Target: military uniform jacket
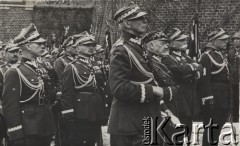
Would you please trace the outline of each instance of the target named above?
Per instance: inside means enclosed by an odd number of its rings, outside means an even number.
[[[229,64],[229,68],[231,76],[231,82],[233,85],[237,85],[239,84],[240,70],[240,49],[238,49],[234,47],[235,48],[230,49],[228,55]]]
[[[61,98],[62,104],[62,115],[63,119],[69,121],[78,120],[82,120],[96,122],[101,122],[106,119],[104,108],[104,100],[103,98],[99,92],[97,85],[97,76],[94,72],[94,69],[101,69],[91,63],[89,59],[85,58],[86,59],[80,58],[79,59],[79,60],[73,62],[68,65],[65,70],[63,75],[62,82],[62,100]]]
[[[146,60],[144,51],[140,44],[139,40],[135,39],[129,34],[124,33],[121,39],[118,40],[113,47],[110,54],[110,71],[109,82],[111,91],[114,97],[111,108],[109,124],[108,132],[111,134],[130,135],[139,135],[143,134],[143,123],[142,119],[145,117],[154,117],[159,115],[160,111],[159,101],[158,97],[154,96],[152,86],[157,84],[154,81],[154,77],[152,73]]]
[[[10,140],[14,140],[28,136],[32,135],[43,136],[51,136],[55,131],[55,127],[50,107],[45,98],[44,91],[44,86],[43,82],[41,78],[37,72],[37,68],[33,67],[30,62],[29,64],[26,63],[31,61],[24,60],[20,65],[16,66],[12,66],[7,72],[5,78],[3,89],[3,114],[7,124]]]
[[[173,79],[173,75],[171,71],[163,64],[161,62],[160,58],[159,58],[156,56],[152,56],[151,63],[153,67],[153,71],[155,79],[160,87],[162,87],[165,89],[167,88],[168,90],[163,90],[165,91],[165,95],[163,99],[167,106],[171,111],[172,112],[176,115],[178,114],[177,100],[178,95],[178,91],[179,85],[176,84]],[[167,91],[169,90],[169,92]],[[169,95],[166,95],[167,94]]]
[[[227,59],[228,58],[221,53],[221,52],[214,50],[213,50],[209,52],[206,52],[201,56],[200,61],[204,68],[204,72],[203,76],[199,82],[198,85],[199,96],[202,98],[208,98],[213,97],[214,99],[214,106],[217,107],[224,108],[228,108],[230,104],[230,90],[229,73],[229,69]]]
[[[74,61],[74,58],[73,57],[69,55],[65,52],[65,54],[57,59],[56,60],[54,64],[54,68],[58,78],[58,84],[59,88],[58,86],[58,91],[61,91],[61,84],[63,83],[61,83],[64,70],[67,65],[73,61]]]
[[[197,113],[193,113],[192,110],[193,100],[196,102],[194,108],[194,112],[198,112],[199,111],[199,107],[196,106],[199,105],[196,99],[192,99],[195,98],[193,90],[194,84],[192,84],[193,78],[194,80],[195,71],[192,65],[190,64],[194,62],[189,56],[188,57],[185,53],[181,52],[172,51],[168,56],[162,58],[162,63],[166,65],[168,68],[173,74],[173,78],[174,80],[180,87],[178,91],[178,100],[177,98],[178,105],[178,109],[179,113],[182,113],[188,116],[189,116]]]
[[[10,68],[11,65],[9,64],[3,64],[5,65],[1,65],[0,70],[0,100],[2,95],[3,82],[6,71]]]

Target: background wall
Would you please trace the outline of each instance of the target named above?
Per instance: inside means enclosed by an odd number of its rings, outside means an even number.
[[[106,21],[110,24],[109,27],[112,34],[113,41],[115,41],[119,35],[116,24],[112,20],[114,13],[121,7],[130,3],[130,0],[80,0],[76,1],[70,0],[44,0],[46,4],[45,6],[50,5],[53,7],[36,7],[36,3],[31,3],[27,0],[21,7],[17,6],[11,6],[4,4],[0,4],[0,40],[6,41],[10,38],[12,38],[18,34],[22,28],[26,26],[31,22],[35,22],[40,31],[47,37],[51,37],[51,33],[56,33],[57,37],[61,36],[64,26],[70,25],[69,34],[91,29],[91,33],[95,33],[100,44],[103,44],[104,40],[104,35],[107,28]],[[221,27],[227,31],[230,34],[240,29],[240,0],[131,0],[132,1],[138,4],[149,13],[148,19],[149,25],[149,30],[160,29],[167,32],[172,28],[177,27],[183,30],[187,33],[189,32],[193,17],[198,12],[199,23],[200,27],[199,32],[201,47],[205,43],[207,34],[212,30]]]

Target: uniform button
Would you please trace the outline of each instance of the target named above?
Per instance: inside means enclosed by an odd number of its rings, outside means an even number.
[[[24,111],[21,112],[24,113]]]
[[[31,79],[31,81],[34,81],[34,79]]]
[[[108,98],[108,95],[104,96],[107,98]]]
[[[81,101],[81,99],[76,100],[79,101]]]
[[[84,145],[86,142],[87,141],[83,141]]]
[[[86,72],[83,73],[86,74]]]
[[[17,90],[15,89],[17,88],[12,88],[13,91]]]
[[[105,107],[108,107],[108,104],[106,104]]]

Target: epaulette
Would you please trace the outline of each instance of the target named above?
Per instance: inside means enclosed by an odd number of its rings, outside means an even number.
[[[115,44],[113,45],[117,47],[118,46],[120,46],[124,44],[124,40],[122,39],[118,39],[120,40],[117,40]]]
[[[20,65],[20,63],[18,63],[11,65],[10,69],[11,68],[18,68]]]
[[[204,54],[208,55],[211,51],[207,51],[203,53],[202,53],[198,60],[199,61],[201,61],[203,55],[206,55]]]

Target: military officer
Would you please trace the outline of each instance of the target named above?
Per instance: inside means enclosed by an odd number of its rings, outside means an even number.
[[[193,107],[193,101],[196,101],[195,96],[195,90],[193,81],[194,81],[196,75],[199,77],[201,69],[201,65],[198,64],[194,61],[186,54],[186,50],[188,46],[187,41],[188,43],[188,35],[184,34],[182,31],[177,28],[174,28],[172,32],[170,32],[169,37],[169,45],[170,51],[169,55],[163,57],[162,59],[162,63],[166,65],[168,68],[173,74],[173,78],[176,83],[179,84],[180,87],[178,91],[177,105],[178,109],[178,116],[181,122],[182,123],[186,125],[188,127],[189,131],[186,136],[187,137],[189,141],[190,140],[192,128],[193,115],[194,115],[193,111],[197,111],[192,109],[197,106],[196,103]]]
[[[211,135],[208,135],[208,130],[205,130],[204,132],[202,145],[206,146],[211,145],[215,145],[218,141],[221,130],[228,118],[228,114],[230,105],[230,91],[229,70],[227,56],[227,52],[226,50],[229,36],[225,32],[222,28],[212,32],[208,35],[208,39],[212,44],[214,48],[211,51],[203,53],[200,59],[200,63],[202,64],[204,68],[203,77],[199,80],[198,84],[199,90],[199,95],[202,99],[203,111],[203,121],[204,125],[208,125],[210,123],[210,119],[212,119],[214,124],[218,124],[218,129],[214,129]]]
[[[79,146],[77,145],[86,146],[94,146],[97,141],[99,137],[101,125],[106,119],[104,111],[104,101],[99,91],[98,83],[99,79],[98,80],[99,74],[101,78],[101,71],[99,67],[91,61],[91,57],[95,52],[96,43],[93,35],[86,34],[76,40],[75,44],[72,47],[75,51],[80,53],[76,61],[69,64],[66,68],[64,72],[62,81],[63,85],[62,98],[62,117],[65,121],[66,128],[68,126],[67,142],[66,146]]]
[[[5,64],[1,65],[0,68],[0,93],[2,96],[2,92],[3,82],[4,76],[6,72],[11,66],[11,65],[16,64],[19,60],[19,56],[20,56],[19,52],[20,50],[20,46],[19,48],[16,44],[10,43],[6,45],[4,49],[4,56]]]
[[[13,66],[6,72],[5,77],[3,88],[3,114],[7,124],[9,137],[10,141],[10,145],[17,146],[49,146],[51,138],[55,131],[55,127],[52,114],[45,90],[41,72],[43,72],[38,68],[38,64],[35,59],[42,54],[44,46],[45,40],[41,38],[37,30],[35,25],[31,23],[29,27],[22,29],[20,35],[15,38],[13,43],[17,44],[21,47],[22,53],[22,57],[21,64]]]
[[[177,104],[178,90],[179,86],[174,82],[172,72],[161,62],[162,58],[163,57],[169,55],[169,51],[168,44],[169,39],[167,37],[162,31],[157,30],[148,33],[143,37],[143,41],[148,51],[148,55],[151,59],[149,62],[153,69],[153,73],[155,78],[157,82],[160,87],[167,87],[169,90],[169,92],[165,92],[164,94],[168,94],[168,96],[164,96],[163,100],[167,107],[167,110],[162,109],[163,112],[164,110],[166,114],[170,116],[172,121],[174,119],[173,115],[178,115],[177,109]],[[170,127],[170,125],[168,125],[166,132],[169,138],[173,135],[172,134],[176,132],[174,128],[175,127]],[[172,144],[166,142],[161,145],[170,145]]]
[[[118,23],[121,33],[121,37],[116,42],[111,50],[110,57],[110,72],[109,79],[110,89],[114,97],[111,109],[108,131],[110,134],[110,144],[116,146],[138,146],[143,145],[143,137],[144,130],[142,121],[144,117],[151,117],[154,119],[160,115],[160,101],[166,94],[169,89],[158,87],[148,63],[148,59],[146,51],[142,46],[142,43],[140,38],[146,31],[147,27],[147,23],[144,17],[147,13],[142,11],[140,7],[134,4],[119,9],[114,16],[114,20]]]
[[[228,53],[229,64],[231,76],[231,81],[233,101],[233,105],[232,109],[233,119],[234,121],[238,121],[239,115],[239,77],[240,67],[239,69],[240,63],[240,32],[237,32],[232,36],[233,46],[234,44],[233,48],[230,49]]]
[[[104,97],[105,103],[105,107],[107,115],[109,116],[110,112],[111,105],[112,99],[113,98],[110,91],[109,86],[108,78],[109,74],[109,64],[104,55],[105,52],[101,45],[97,45],[96,48],[96,52],[93,57],[92,61],[96,63],[99,68],[101,69],[102,75],[100,83],[101,83],[102,94],[105,98]]]

